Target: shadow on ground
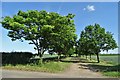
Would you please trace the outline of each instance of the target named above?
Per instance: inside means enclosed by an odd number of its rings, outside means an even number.
[[[80,61],[79,57],[72,57],[68,60],[64,60],[66,59],[64,58],[59,61],[63,62],[74,63],[79,63]]]
[[[91,70],[95,72],[100,72],[98,71],[102,72],[100,71],[105,72],[108,71],[106,72],[111,71],[116,71],[114,72],[120,71],[120,65],[110,66],[100,65],[94,64],[90,64],[84,65],[86,64],[80,64],[80,66],[84,66],[83,69],[85,67],[86,69],[86,67]]]
[[[79,63],[81,61],[69,60],[59,60],[62,62],[73,63]]]
[[[81,59],[80,57],[79,61],[82,63],[99,63],[96,61],[97,62],[89,61],[86,59]]]
[[[80,59],[81,64],[79,64],[80,67],[79,68],[83,67],[82,68],[91,70],[95,72],[105,72],[116,71],[114,72],[120,71],[120,64],[118,65],[105,65],[107,64],[102,65],[99,63],[95,62],[91,62],[85,59]],[[88,63],[89,64],[84,64],[84,63]],[[83,64],[82,65],[82,63],[83,63]]]

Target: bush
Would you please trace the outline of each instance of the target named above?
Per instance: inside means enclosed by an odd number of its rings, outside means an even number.
[[[19,64],[27,64],[28,63],[30,59],[33,55],[31,52],[9,52],[11,53],[7,52],[2,52],[2,63],[3,65],[8,64],[14,64],[12,65]]]

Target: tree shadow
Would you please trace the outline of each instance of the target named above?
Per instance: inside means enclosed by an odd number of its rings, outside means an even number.
[[[99,63],[96,61],[97,62],[89,61],[86,59],[81,58],[83,59],[81,59],[80,57],[80,62],[83,63]]]
[[[86,68],[93,71],[94,72],[107,72],[116,71],[114,72],[120,71],[120,64],[118,65],[111,66],[113,65],[109,66],[111,65],[107,66],[109,65],[105,65],[91,64],[86,64],[88,65],[84,64],[79,64],[81,67],[82,65],[85,70]],[[79,66],[79,68],[80,68],[80,67]]]
[[[69,60],[59,60],[62,62],[73,63],[79,63],[81,61]]]
[[[62,59],[60,60],[61,62],[74,63],[79,63],[80,61],[79,57],[76,57],[72,56],[72,58],[71,56],[69,60]]]

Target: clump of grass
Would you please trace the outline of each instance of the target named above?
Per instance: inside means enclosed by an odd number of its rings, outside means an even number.
[[[53,72],[59,72],[63,71],[67,68],[69,67],[69,63],[59,62],[48,62],[50,63],[46,63],[46,64],[42,66],[44,68],[48,70],[46,71]]]
[[[103,75],[106,76],[116,77],[120,77],[120,72],[117,72],[114,71],[110,72],[103,72]]]
[[[32,64],[20,65],[21,64],[15,65],[15,66],[10,64],[8,65],[3,66],[3,67],[1,68],[6,69],[19,70],[30,71],[45,72],[55,73],[60,72],[61,72],[68,68],[70,64],[71,63],[57,62],[46,62],[48,63],[44,63],[41,67],[41,65]]]

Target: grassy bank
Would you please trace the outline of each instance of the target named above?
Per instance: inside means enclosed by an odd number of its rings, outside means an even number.
[[[44,63],[42,66],[33,64],[21,65],[19,64],[14,66],[9,64],[9,65],[2,66],[3,69],[15,70],[19,70],[30,71],[45,72],[56,73],[61,72],[68,68],[70,64],[71,63],[57,62],[46,62],[48,63]]]

